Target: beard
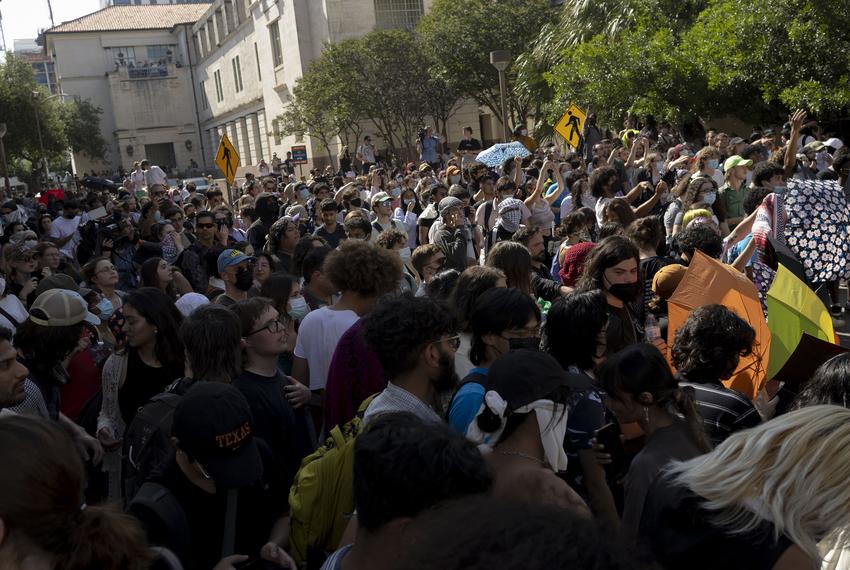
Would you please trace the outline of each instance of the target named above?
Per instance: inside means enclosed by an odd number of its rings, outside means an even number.
[[[433,380],[434,388],[438,393],[446,392],[455,388],[459,381],[459,377],[455,371],[454,362],[454,356],[441,351],[438,363],[438,374],[437,378]]]

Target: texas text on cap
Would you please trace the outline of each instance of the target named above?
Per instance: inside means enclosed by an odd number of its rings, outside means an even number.
[[[239,250],[233,249],[225,249],[219,256],[217,262],[218,273],[221,274],[225,268],[239,264],[245,261],[252,261],[256,258],[247,255]]]
[[[232,386],[216,382],[200,382],[193,385],[178,403],[173,416],[172,435],[178,439],[178,447],[207,470],[218,489],[235,489],[251,485],[260,479],[263,473],[263,464],[256,442],[253,437],[253,420],[250,408],[245,398],[239,390]]]

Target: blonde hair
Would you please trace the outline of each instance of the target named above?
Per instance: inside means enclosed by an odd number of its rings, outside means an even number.
[[[764,518],[774,525],[776,539],[783,533],[815,560],[821,561],[818,541],[825,550],[850,546],[850,536],[847,532],[850,518],[850,410],[835,405],[818,405],[791,412],[759,426],[732,435],[710,453],[688,461],[674,463],[669,469],[677,481],[705,500],[703,508],[714,512],[713,523],[738,534],[753,531]]]

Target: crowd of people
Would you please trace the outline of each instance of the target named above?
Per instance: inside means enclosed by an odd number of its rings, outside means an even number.
[[[850,495],[843,476],[850,471],[849,356],[832,357],[778,408],[776,390],[744,395],[724,384],[754,350],[755,325],[722,304],[699,306],[673,331],[666,305],[698,254],[724,262],[767,292],[761,267],[776,271],[758,216],[768,207],[773,216],[790,179],[830,181],[850,197],[850,151],[832,134],[797,111],[781,129],[758,129],[745,139],[709,129],[702,140],[686,140],[669,125],[630,119],[620,132],[604,130],[589,116],[582,148],[566,152],[554,144],[539,145],[520,127],[514,137],[526,150],[492,167],[475,160],[481,148],[470,127],[454,153],[443,153],[447,141],[426,127],[419,138],[420,161],[402,165],[383,162],[368,137],[340,167],[297,180],[287,158],[225,191],[169,186],[163,170],[143,160],[120,187],[8,199],[0,205],[2,272],[0,283],[0,457],[0,568],[204,569],[267,568],[375,569],[700,568],[795,569],[840,566],[850,539]],[[836,280],[829,285],[834,315],[842,313]]]

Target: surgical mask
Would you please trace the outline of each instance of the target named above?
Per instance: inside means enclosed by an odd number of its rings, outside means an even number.
[[[707,167],[710,169],[717,169],[719,166],[719,160],[717,159],[709,159],[707,162]]]
[[[748,186],[752,183],[753,177],[753,173],[752,171],[748,171],[746,176],[745,181],[746,186]]]
[[[641,290],[641,283],[637,281],[630,283],[625,283],[609,284],[607,291],[616,298],[625,303],[634,302]]]
[[[457,175],[453,175],[449,177],[449,180],[451,184],[456,184],[460,182],[461,178],[461,176]]]
[[[410,259],[411,255],[411,251],[409,247],[404,247],[404,248],[397,250],[398,254],[401,259],[403,263],[407,263]]]
[[[527,136],[528,134],[528,130],[526,129],[522,129],[520,132],[521,136]]]
[[[5,295],[6,287],[6,281],[1,275],[0,277],[0,295],[1,297],[4,293]]]
[[[311,311],[303,295],[289,299],[290,308],[288,313],[291,318],[295,320],[301,320]]]
[[[536,336],[531,337],[512,338],[508,339],[510,350],[517,350],[521,349],[536,350],[540,350],[540,338]]]
[[[716,191],[708,191],[710,192],[706,192],[703,196],[703,203],[709,206],[713,205],[715,203],[716,199]]]
[[[393,197],[398,198],[401,194],[401,190],[400,186],[395,188],[390,189],[390,193]]]
[[[410,203],[414,203],[416,201],[413,199],[404,199],[402,203],[406,206],[410,204]]]
[[[252,287],[253,283],[253,277],[252,273],[249,269],[245,268],[240,268],[237,272],[235,286],[238,290],[243,291],[248,291]]]
[[[158,210],[156,210],[154,216],[154,218],[156,222],[160,222],[162,220],[162,216],[160,211]]]
[[[774,193],[778,195],[783,195],[786,191],[788,189],[784,186],[775,186],[773,189],[773,193]]]
[[[98,311],[98,315],[104,322],[109,320],[113,314],[114,310],[113,306],[110,300],[104,297],[99,302],[96,307]]]
[[[302,188],[299,192],[299,196],[301,199],[307,201],[310,197],[310,192],[308,188]]]

